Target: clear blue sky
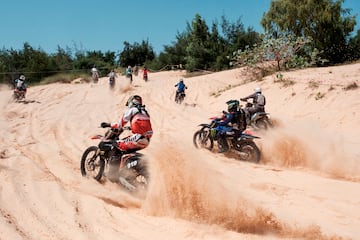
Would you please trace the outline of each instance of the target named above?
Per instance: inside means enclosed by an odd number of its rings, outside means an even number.
[[[245,27],[253,27],[256,32],[263,32],[260,21],[264,12],[269,10],[271,0],[136,0],[132,1],[114,0],[13,0],[1,0],[0,7],[0,48],[8,49],[12,48],[18,50],[23,48],[23,44],[27,42],[34,48],[40,48],[48,53],[55,53],[58,46],[64,49],[68,47],[79,50],[87,50],[113,51],[117,53],[123,50],[123,42],[126,41],[132,44],[136,42],[140,43],[147,39],[157,54],[163,50],[163,45],[172,45],[178,32],[183,32],[186,28],[187,23],[192,21],[197,13],[204,19],[209,27],[216,20],[220,21],[223,14],[232,24],[240,18]],[[346,0],[342,8],[352,8],[351,15],[357,14],[357,23],[355,30],[360,29],[360,0]]]

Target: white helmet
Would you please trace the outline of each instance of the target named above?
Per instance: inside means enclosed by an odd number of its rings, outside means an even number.
[[[261,93],[261,91],[262,91],[260,87],[257,87],[253,90],[257,93]]]
[[[20,75],[19,79],[25,81],[25,76],[24,75]]]

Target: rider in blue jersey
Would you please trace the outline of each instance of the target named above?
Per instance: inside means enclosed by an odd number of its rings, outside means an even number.
[[[181,80],[174,86],[177,87],[176,96],[175,95],[175,100],[177,99],[178,95],[185,92],[185,89],[187,89],[187,86],[184,84],[183,79],[179,79]]]

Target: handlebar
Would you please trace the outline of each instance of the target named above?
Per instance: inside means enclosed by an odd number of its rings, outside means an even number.
[[[111,128],[111,124],[110,123],[102,122],[100,126],[100,128]],[[131,127],[129,126],[126,126],[122,127],[120,130],[119,128],[120,131],[127,130],[131,130]]]

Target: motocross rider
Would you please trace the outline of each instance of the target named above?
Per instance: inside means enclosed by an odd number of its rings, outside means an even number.
[[[25,94],[27,90],[27,85],[25,81],[26,79],[24,75],[22,73],[17,80],[16,78],[15,82],[14,80],[15,86],[15,91],[23,91]]]
[[[148,146],[153,133],[149,114],[147,112],[144,105],[142,105],[142,98],[138,95],[132,95],[126,103],[127,109],[119,121],[111,124],[104,122],[101,123],[101,128],[110,127],[113,129],[117,129],[120,133],[123,127],[129,122],[131,127],[132,135],[129,136],[122,139],[118,140],[116,144],[118,149],[125,152],[132,152],[146,148]],[[119,169],[121,160],[119,156],[115,153],[110,159],[109,180],[116,180],[119,176]]]
[[[218,152],[221,153],[228,152],[229,148],[226,138],[227,136],[232,135],[239,133],[240,133],[246,129],[245,113],[239,108],[239,101],[237,100],[230,100],[226,102],[226,103],[228,107],[228,112],[224,111],[223,110],[223,114],[221,118],[216,118],[215,121],[217,121],[218,138],[219,150]]]
[[[147,81],[148,77],[148,71],[146,67],[144,67],[143,70],[143,80]]]
[[[253,103],[252,107],[246,107],[245,110],[247,117],[247,119],[251,119],[250,118],[254,113],[261,112],[265,112],[266,99],[264,95],[263,96],[262,91],[260,87],[257,87],[253,90],[256,91],[252,94],[246,97],[239,99],[242,101],[246,101],[251,98],[252,99],[253,99],[252,103]]]
[[[105,122],[101,123],[101,127],[107,127],[111,126],[111,128],[120,130],[129,122],[131,127],[132,135],[122,139],[118,141],[117,146],[121,151],[135,151],[146,148],[149,144],[150,139],[153,133],[149,113],[145,110],[145,106],[142,103],[142,98],[138,95],[132,95],[128,100],[126,104],[127,108],[122,117],[118,122],[110,124]]]
[[[133,73],[131,66],[129,65],[126,69],[126,73],[125,71],[126,77],[130,78],[130,83],[132,83],[133,79],[132,73]]]
[[[92,69],[91,70],[92,78],[94,83],[97,83],[98,81],[99,75],[98,68],[97,70],[96,65],[93,65]]]
[[[177,99],[178,95],[185,92],[185,89],[187,89],[187,86],[184,84],[183,79],[179,79],[181,80],[176,84],[175,85],[174,87],[177,87],[176,96],[175,95],[175,100]]]
[[[118,76],[117,75],[114,69],[112,69],[108,75],[109,79],[109,82],[114,81],[116,80],[114,79]]]

